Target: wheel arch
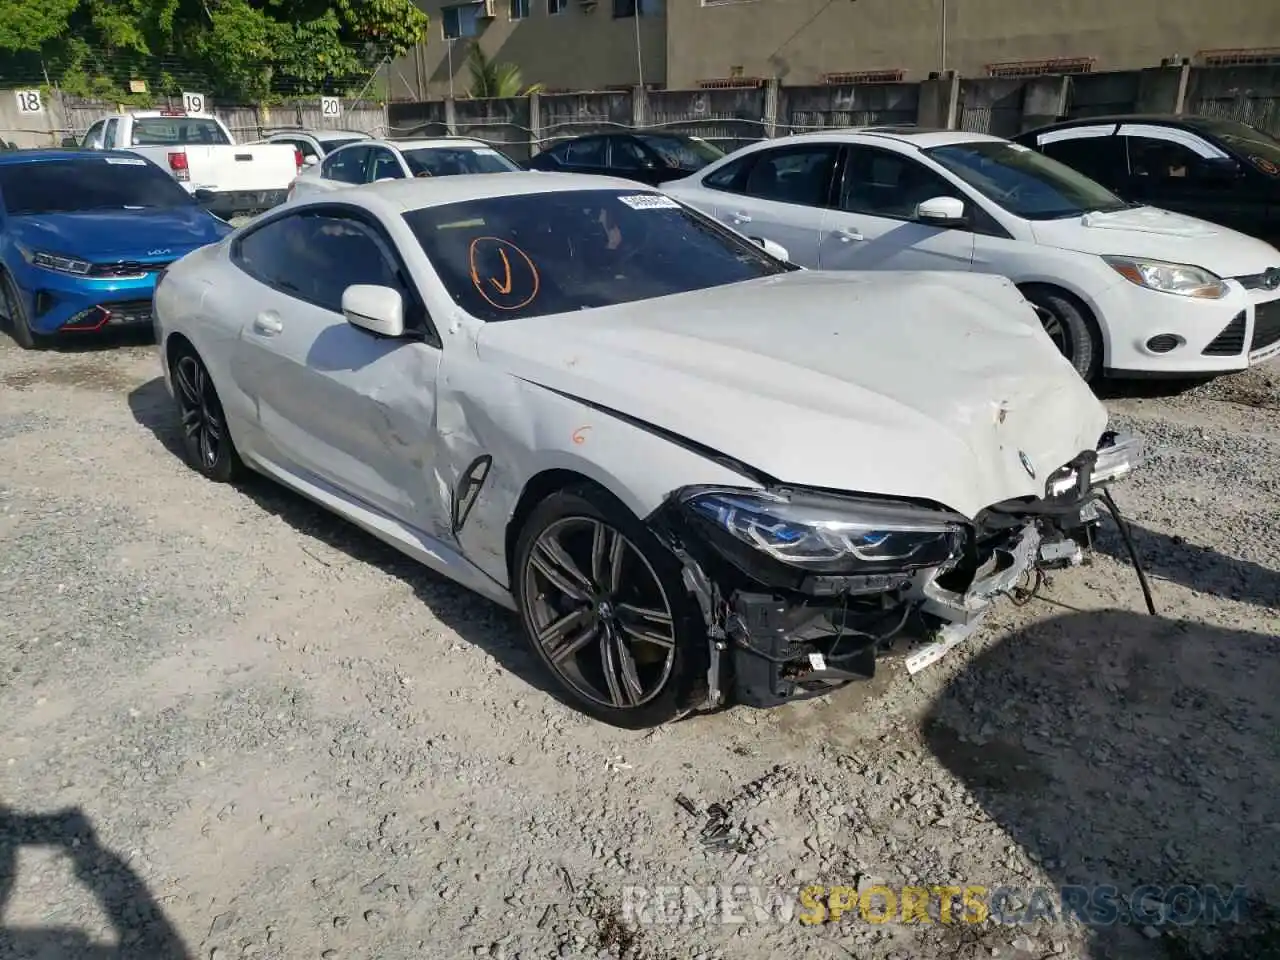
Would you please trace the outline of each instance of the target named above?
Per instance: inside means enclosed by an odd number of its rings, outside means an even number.
[[[1103,368],[1109,364],[1112,351],[1108,336],[1098,318],[1097,310],[1085,295],[1069,286],[1057,281],[1036,279],[1018,281],[1016,285],[1018,289],[1025,296],[1037,290],[1052,294],[1068,300],[1077,308],[1088,326],[1102,352],[1099,363]]]
[[[601,488],[617,499],[617,495],[598,479],[571,467],[553,467],[537,473],[526,482],[516,502],[506,526],[504,536],[504,551],[509,583],[514,588],[516,572],[515,567],[516,546],[522,530],[530,515],[537,505],[548,497],[562,490],[582,484],[591,484]]]

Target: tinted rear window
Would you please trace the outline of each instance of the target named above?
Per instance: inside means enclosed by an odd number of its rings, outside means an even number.
[[[141,118],[134,122],[131,146],[162,145],[225,145],[231,142],[218,124],[210,119],[178,117]]]
[[[402,155],[414,176],[426,177],[507,172],[519,170],[519,166],[498,151],[491,148],[467,147],[432,147],[402,150]]]
[[[167,174],[144,159],[87,158],[0,164],[0,200],[9,214],[14,216],[87,211],[177,207],[194,203],[193,199]]]

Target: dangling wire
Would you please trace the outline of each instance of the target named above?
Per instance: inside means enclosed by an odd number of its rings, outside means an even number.
[[[1109,489],[1103,487],[1102,492],[1102,499],[1107,509],[1116,523],[1126,547],[1140,584],[1148,611],[1150,615],[1157,615],[1152,595],[1146,575],[1131,535],[1128,523],[1122,517]]]

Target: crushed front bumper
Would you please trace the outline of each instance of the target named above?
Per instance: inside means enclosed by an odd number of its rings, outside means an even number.
[[[1047,478],[1044,498],[996,504],[974,519],[967,559],[942,566],[874,577],[844,578],[840,593],[784,592],[757,584],[718,585],[686,558],[686,584],[702,604],[711,643],[708,707],[731,699],[761,708],[823,695],[852,681],[874,677],[877,658],[892,649],[898,636],[916,640],[904,659],[909,674],[923,670],[970,637],[1000,598],[1034,592],[1044,571],[1078,564],[1092,544],[1100,517],[1097,504],[1103,486],[1126,476],[1143,459],[1143,442],[1137,435],[1106,433],[1095,451],[1085,451]]]

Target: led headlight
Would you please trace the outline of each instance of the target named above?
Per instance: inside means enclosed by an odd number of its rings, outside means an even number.
[[[31,251],[23,249],[24,258],[32,265],[57,272],[81,276],[87,275],[93,266],[89,262],[75,258],[47,252]]]
[[[807,493],[704,488],[687,491],[681,498],[682,509],[714,530],[776,561],[815,574],[880,573],[938,566],[960,555],[966,530],[962,516],[872,500]]]
[[[1096,459],[1089,476],[1089,487],[1095,488],[1127,477],[1145,459],[1145,440],[1138,434],[1108,431],[1101,437],[1096,452]],[[1064,495],[1079,485],[1079,474],[1069,463],[1051,475],[1046,482],[1046,496],[1053,497]]]
[[[1105,256],[1101,258],[1118,273],[1134,284],[1156,291],[1203,299],[1220,299],[1228,293],[1227,285],[1216,275],[1198,266],[1116,256]]]

